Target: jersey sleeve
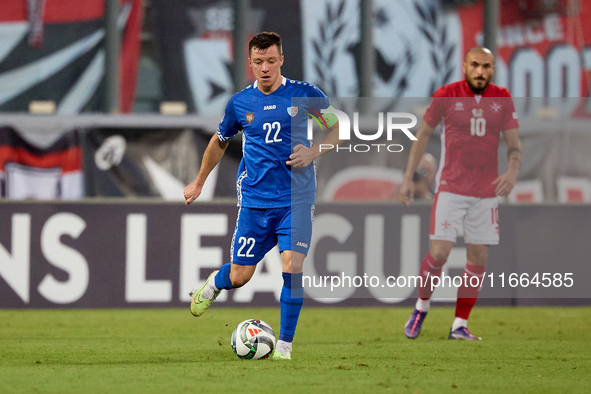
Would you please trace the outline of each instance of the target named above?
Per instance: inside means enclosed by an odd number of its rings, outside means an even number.
[[[515,107],[513,99],[509,91],[506,91],[506,97],[502,100],[505,100],[504,106],[504,114],[503,125],[502,130],[507,130],[514,129],[519,127],[518,116]]]
[[[307,92],[308,97],[313,99],[312,102],[311,108],[319,112],[323,109],[327,109],[330,105],[330,103],[327,97],[320,89],[315,86],[310,84],[310,87]]]
[[[220,141],[225,142],[233,137],[242,129],[241,125],[238,121],[235,112],[234,107],[234,103],[235,99],[233,96],[229,101],[226,107],[224,115],[218,127],[216,132]]]
[[[310,83],[311,88],[307,92],[308,97],[313,99],[310,108],[319,113],[322,113],[321,110],[333,107],[330,104],[329,100],[325,94],[318,88]],[[329,113],[324,113],[323,116],[326,122],[329,129],[338,121],[338,117],[336,115]]]
[[[430,127],[435,128],[440,123],[442,119],[445,114],[446,95],[445,86],[436,91],[433,95],[433,98],[430,105],[424,115],[423,119]]]

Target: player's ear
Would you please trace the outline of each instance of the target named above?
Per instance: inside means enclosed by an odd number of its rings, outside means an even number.
[[[284,57],[282,54],[281,59],[280,67],[281,66],[282,66],[284,62]]]

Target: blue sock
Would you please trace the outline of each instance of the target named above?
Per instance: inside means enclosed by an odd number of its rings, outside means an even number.
[[[280,299],[281,311],[281,327],[279,339],[288,342],[293,342],[293,340],[298,320],[303,303],[303,298],[302,273],[296,274],[292,274],[283,272],[283,276],[284,284],[282,290]]]
[[[230,278],[231,264],[227,263],[222,266],[219,271],[214,278],[214,282],[216,287],[220,290],[222,289],[227,290],[234,288],[231,282]]]

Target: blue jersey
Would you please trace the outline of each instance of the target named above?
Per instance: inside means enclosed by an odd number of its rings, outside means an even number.
[[[238,206],[249,208],[273,208],[288,207],[295,203],[314,204],[316,185],[315,162],[304,168],[292,168],[286,164],[295,146],[299,144],[309,147],[313,144],[307,137],[307,127],[308,113],[318,112],[329,107],[329,99],[314,85],[305,82],[292,80],[282,77],[282,83],[279,88],[270,94],[264,94],[257,87],[256,82],[232,96],[226,107],[225,114],[217,130],[217,135],[221,141],[227,141],[243,129],[243,156],[238,171],[236,183]],[[297,98],[297,106],[292,106],[292,98]]]

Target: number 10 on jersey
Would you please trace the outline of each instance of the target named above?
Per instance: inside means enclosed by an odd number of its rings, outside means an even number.
[[[474,117],[470,119],[471,125],[471,135],[474,136],[482,137],[485,135],[486,131],[486,119],[481,117],[474,118]]]

